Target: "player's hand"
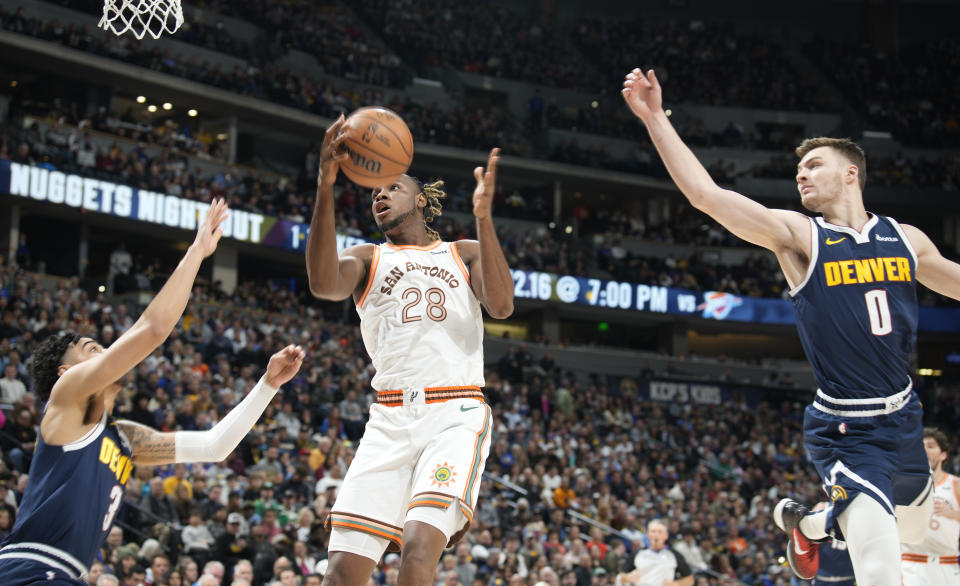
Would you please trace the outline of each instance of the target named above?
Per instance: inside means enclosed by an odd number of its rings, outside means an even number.
[[[933,515],[940,516],[953,519],[960,520],[960,512],[955,512],[945,500],[935,499],[933,505]]]
[[[493,148],[490,153],[487,163],[486,170],[482,167],[476,167],[474,173],[477,183],[473,196],[473,213],[477,219],[486,219],[490,217],[492,210],[492,204],[496,182],[496,171],[500,152],[500,148]]]
[[[289,345],[271,356],[267,366],[265,377],[265,382],[272,387],[278,388],[290,380],[300,370],[305,354],[301,346],[297,345]]]
[[[320,150],[320,160],[318,174],[318,186],[333,186],[337,176],[341,162],[350,155],[342,148],[344,139],[342,129],[345,119],[342,113],[339,118],[327,129]]]
[[[222,225],[229,213],[228,207],[224,199],[218,198],[213,201],[198,229],[198,231],[193,245],[203,254],[204,258],[212,254],[215,250],[223,232]]]
[[[626,75],[622,90],[622,94],[625,101],[635,115],[645,122],[654,114],[662,110],[662,90],[653,69],[649,70],[645,76],[640,69],[635,69]]]

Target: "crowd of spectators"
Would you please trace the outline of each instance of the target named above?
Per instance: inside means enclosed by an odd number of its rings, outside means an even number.
[[[947,192],[957,192],[960,188],[960,156],[945,154],[933,157],[922,156],[917,158],[909,158],[901,153],[891,156],[872,156],[867,152],[867,186],[877,186],[907,188],[932,189]],[[796,175],[796,163],[794,158],[786,156],[778,156],[761,165],[754,166],[747,174],[754,177],[782,179]]]
[[[698,20],[681,21],[669,20],[618,21],[584,18],[576,22],[573,39],[604,73],[605,87],[620,88],[625,74],[634,68],[656,69],[658,78],[673,102],[803,111],[820,111],[832,106],[824,90],[809,81],[792,67],[778,46],[758,36],[735,30],[733,26]]]
[[[191,165],[188,156],[168,149],[153,153],[143,143],[132,145],[115,141],[103,146],[77,127],[62,125],[55,122],[46,127],[35,125],[28,128],[7,125],[0,133],[0,158],[26,164],[52,165],[61,170],[111,181],[197,201],[208,201],[213,197],[225,197],[234,207],[281,217],[296,218],[312,208],[312,199],[297,193],[292,183],[284,178],[225,166],[216,171],[205,172]]]
[[[762,258],[733,266],[724,266],[698,252],[679,256],[656,257],[636,252],[636,241],[716,247],[743,246],[742,242],[704,215],[686,206],[677,206],[668,220],[648,224],[640,214],[629,214],[621,210],[589,209],[580,205],[571,211],[578,230],[575,236],[544,227],[554,216],[549,198],[542,189],[515,189],[500,185],[495,195],[497,215],[535,221],[543,227],[534,231],[498,225],[498,235],[511,267],[579,276],[608,278],[701,291],[712,290],[757,297],[781,297],[785,287],[780,271]],[[94,116],[76,120],[74,108],[62,108],[50,126],[10,127],[0,134],[0,157],[23,163],[51,164],[62,170],[118,182],[199,201],[222,195],[235,207],[303,223],[310,222],[314,193],[303,185],[314,185],[316,151],[306,158],[306,168],[314,172],[299,183],[274,175],[231,167],[205,172],[192,165],[189,157],[168,148],[152,155],[142,144],[127,150],[114,141],[108,148],[99,148],[86,129],[173,141],[173,134],[140,134],[132,121],[97,111]],[[382,240],[370,211],[368,190],[345,181],[338,193],[336,224],[344,234]],[[470,214],[473,184],[462,179],[449,184],[446,209]],[[473,237],[472,224],[441,216],[434,224],[444,239],[454,240]],[[940,296],[924,291],[921,302],[926,305],[953,304]],[[717,180],[728,179],[721,165],[710,169]],[[623,241],[634,241],[634,247],[622,245]],[[602,237],[598,242],[590,239],[598,234]]]
[[[464,3],[453,0],[374,0],[360,5],[363,14],[385,37],[390,39],[405,60],[422,71],[447,66],[466,72],[526,81],[554,87],[588,88],[595,92],[597,78],[591,66],[568,47],[566,40],[549,27],[544,27],[507,6],[484,2]]]
[[[326,73],[356,81],[384,86],[401,87],[408,82],[410,76],[400,60],[387,45],[383,39],[368,33],[348,9],[338,2],[305,0],[278,2],[271,0],[258,0],[240,3],[215,1],[205,3],[216,13],[236,16],[265,29],[275,43],[285,50],[296,49],[315,56]]]
[[[935,147],[960,147],[960,111],[955,98],[960,88],[956,82],[960,67],[960,41],[953,36],[910,41],[886,50],[864,41],[851,40],[841,41],[818,39],[807,47],[822,69],[845,94],[850,104],[859,110],[880,130],[891,130],[894,136],[908,144]]]
[[[259,98],[308,111],[321,116],[333,117],[370,103],[383,103],[383,94],[374,89],[342,88],[322,79],[313,79],[278,65],[274,60],[257,57],[231,68],[201,60],[197,55],[187,56],[157,47],[150,48],[129,35],[120,37],[107,33],[91,32],[87,26],[60,26],[51,21],[28,18],[20,11],[9,13],[0,8],[0,25],[3,29],[59,43],[75,49],[126,62],[155,71],[173,75],[243,95]]]
[[[716,406],[650,402],[639,395],[635,378],[584,377],[563,371],[546,352],[515,345],[502,359],[486,368],[487,398],[495,413],[495,431],[479,506],[466,541],[441,559],[435,584],[471,586],[555,584],[610,585],[626,559],[646,545],[645,524],[656,517],[666,523],[675,549],[684,553],[702,584],[789,584],[788,571],[778,560],[786,543],[770,522],[771,505],[786,494],[809,502],[821,498],[819,483],[800,446],[802,408],[770,394],[771,401],[749,405],[744,397]],[[116,415],[167,430],[209,428],[255,383],[271,353],[294,339],[308,349],[302,372],[286,386],[239,448],[224,462],[163,467],[139,466],[127,484],[124,506],[90,573],[116,574],[124,585],[228,584],[245,578],[254,584],[316,584],[325,567],[327,533],[322,524],[354,453],[372,395],[368,385],[372,374],[356,325],[326,320],[323,306],[282,288],[247,281],[231,294],[198,285],[186,314],[167,342],[124,378]],[[30,352],[41,339],[68,327],[108,344],[133,325],[137,309],[82,290],[75,279],[63,279],[44,289],[42,278],[5,265],[0,271],[0,357],[7,381],[0,386],[7,407],[0,445],[0,534],[10,530],[24,489],[41,410],[30,390]],[[946,426],[960,423],[960,412],[950,395],[931,395],[929,404]],[[373,584],[396,584],[397,558],[388,554],[375,571]],[[578,514],[613,529],[604,531],[579,519]]]
[[[530,154],[530,146],[502,112],[458,106],[443,109],[435,104],[422,105],[403,98],[386,100],[383,91],[370,86],[341,85],[325,79],[314,79],[282,67],[272,60],[251,58],[246,65],[229,68],[158,48],[148,48],[129,36],[100,35],[75,25],[64,27],[54,23],[25,17],[22,12],[6,13],[0,7],[0,28],[63,44],[81,50],[131,63],[152,70],[173,75],[243,95],[267,100],[331,118],[369,104],[385,104],[401,113],[419,141],[478,150],[501,146],[519,155]],[[360,81],[370,81],[343,71],[341,66],[334,74]]]
[[[371,86],[355,87],[307,77],[277,65],[274,60],[251,57],[246,65],[226,68],[156,48],[150,49],[128,36],[92,34],[88,28],[25,17],[21,11],[9,13],[0,8],[0,27],[113,58],[235,92],[306,110],[321,116],[334,117],[367,104],[384,103],[402,114],[418,141],[483,151],[498,145],[513,155],[546,156],[552,160],[583,166],[666,176],[641,126],[618,104],[587,105],[572,109],[557,108],[555,100],[544,101],[531,115],[541,116],[550,126],[637,140],[635,151],[625,158],[614,156],[602,145],[584,144],[572,139],[555,142],[551,148],[535,147],[509,115],[500,108],[475,108],[464,105],[442,108],[435,103],[425,105],[400,96],[386,101],[383,92]],[[774,48],[750,36],[736,36],[721,27],[696,21],[685,27],[675,22],[656,27],[657,35],[675,35],[685,43],[702,48],[718,38],[712,49],[726,48],[722,56],[700,50],[704,70],[718,76],[721,71],[746,71],[742,68],[716,67],[714,62],[735,55],[745,59],[763,55],[775,72],[786,66]],[[680,117],[676,122],[681,135],[692,145],[785,150],[795,145],[804,129],[781,125],[759,124],[753,129],[745,129],[733,121],[720,131],[710,133],[698,119]],[[891,170],[876,177],[887,185],[956,186],[956,163],[948,158],[906,161],[900,156],[892,161],[904,168]],[[214,142],[192,139],[184,128],[161,126],[148,131],[141,122],[125,121],[111,130],[136,138],[176,145],[202,156],[224,157],[223,149]],[[618,50],[619,44],[596,40],[620,34],[634,34],[653,25],[647,22],[640,29],[604,21],[582,20],[577,26],[600,35],[584,37],[583,43],[595,43],[595,50]],[[686,75],[678,84],[676,100],[696,102],[697,92],[733,86],[702,75]],[[359,25],[341,8],[326,7],[334,12],[336,24],[348,38],[358,37],[353,50],[361,53],[376,44],[359,36]],[[241,10],[253,11],[245,16],[285,21],[302,11],[264,1]],[[795,81],[783,82],[791,91],[769,91],[782,85],[751,73],[748,80],[764,90],[763,97],[772,100],[781,93],[792,96],[803,89]],[[359,64],[365,61],[327,52],[336,76],[370,82],[361,74],[344,71],[343,63]],[[933,125],[917,122],[915,128],[955,130],[956,120],[950,108],[933,109],[945,119]],[[664,54],[648,52],[669,66],[660,72],[662,81],[669,75],[671,60],[683,57],[672,53],[666,45],[656,44]],[[753,93],[736,90],[737,101],[727,102],[716,96],[716,103],[761,107],[747,98]],[[226,35],[220,26],[195,25],[208,39]],[[505,9],[476,5],[469,10],[491,11],[499,19],[507,19]],[[429,12],[431,18],[452,19],[452,7]],[[756,170],[757,174],[780,168],[776,162]],[[327,35],[316,26],[304,24],[304,31]],[[926,113],[935,99],[920,103]],[[933,52],[931,43],[914,50]],[[452,43],[452,35],[433,36]],[[391,62],[383,54],[369,59]],[[732,180],[731,175],[717,174],[716,178]],[[772,77],[779,80],[788,78],[785,73]],[[745,42],[751,51],[739,51]],[[118,117],[100,113],[113,121]],[[544,70],[539,59],[537,71]]]

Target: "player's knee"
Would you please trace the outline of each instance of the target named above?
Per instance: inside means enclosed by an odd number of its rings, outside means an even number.
[[[357,584],[356,571],[348,567],[349,564],[341,563],[331,560],[323,577],[322,586],[350,586]]]
[[[410,539],[404,541],[401,557],[401,572],[406,568],[432,567],[437,563],[438,553],[434,544],[428,543],[428,540],[420,539]]]
[[[335,564],[329,564],[322,581],[322,586],[343,586],[347,583],[344,580],[344,572],[342,568],[338,568]]]
[[[891,573],[891,563],[883,551],[877,550],[864,552],[861,558],[857,573],[858,580],[863,579],[865,584],[877,586],[894,586],[900,584],[900,577],[898,572]]]

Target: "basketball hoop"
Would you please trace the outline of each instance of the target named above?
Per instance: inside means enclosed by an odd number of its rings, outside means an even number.
[[[173,34],[183,23],[183,14],[180,0],[104,0],[103,16],[98,26],[119,36],[129,31],[133,33],[137,39],[141,39],[148,33],[155,39],[159,38],[163,33]]]

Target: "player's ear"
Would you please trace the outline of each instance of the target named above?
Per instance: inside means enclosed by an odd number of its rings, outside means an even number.
[[[416,203],[417,207],[422,209],[427,207],[427,200],[425,194],[421,192],[417,194],[417,199]]]
[[[849,182],[858,182],[860,171],[856,165],[852,165],[848,165],[846,174],[845,179]]]

